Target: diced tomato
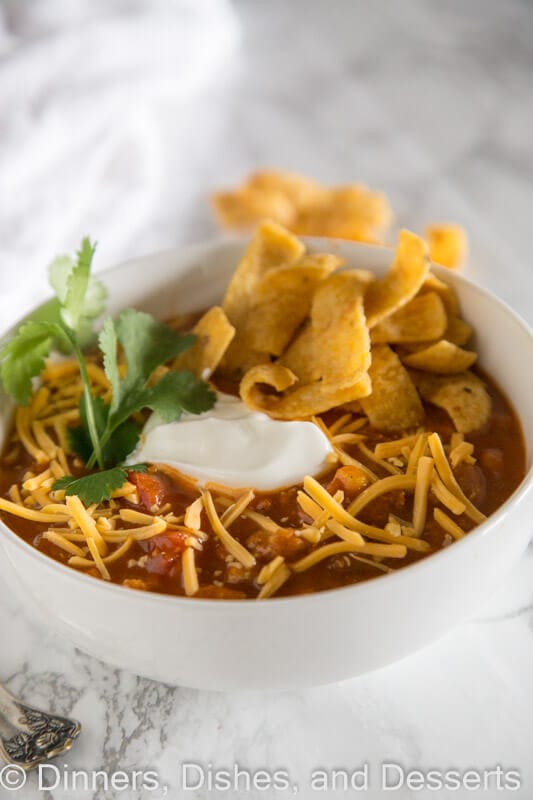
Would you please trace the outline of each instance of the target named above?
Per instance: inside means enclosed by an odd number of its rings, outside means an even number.
[[[340,489],[344,492],[345,496],[352,498],[366,488],[369,483],[369,479],[362,469],[354,465],[349,465],[338,468],[332,480],[327,487],[328,492],[333,495]]]
[[[186,547],[186,541],[189,537],[188,533],[184,531],[175,531],[171,530],[155,536],[150,539],[146,540],[150,548],[159,550],[169,555],[181,555]]]
[[[164,504],[167,495],[169,491],[168,480],[162,473],[150,472],[140,472],[134,471],[128,473],[128,480],[136,486],[138,491],[140,504],[149,510],[154,506],[160,506]]]
[[[172,570],[175,564],[180,561],[183,552],[186,546],[187,533],[179,531],[170,531],[156,536],[141,543],[147,550],[149,554],[144,564],[144,569],[150,573],[160,575],[168,575]]]
[[[295,534],[294,530],[287,530],[279,529],[276,531],[271,531],[259,530],[249,536],[246,541],[247,546],[254,555],[261,561],[270,560],[276,556],[280,555],[289,560],[298,555],[306,546],[304,541]]]
[[[158,553],[149,557],[144,565],[144,569],[149,573],[162,576],[168,575],[174,567],[175,560],[162,553]]]

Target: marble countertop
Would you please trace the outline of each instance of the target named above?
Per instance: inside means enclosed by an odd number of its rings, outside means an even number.
[[[419,0],[400,3],[303,0],[238,1],[233,22],[239,31],[215,81],[185,98],[162,92],[127,116],[121,134],[102,159],[92,186],[68,176],[71,188],[64,215],[53,186],[65,179],[60,162],[46,178],[45,164],[34,171],[33,216],[27,181],[21,179],[20,192],[0,213],[2,306],[7,315],[18,316],[45,291],[41,277],[6,281],[9,265],[40,275],[49,254],[73,247],[88,228],[99,236],[101,264],[215,234],[205,197],[213,187],[231,184],[254,168],[265,165],[286,166],[328,181],[361,180],[387,191],[401,223],[418,229],[433,219],[452,219],[467,226],[471,240],[470,276],[498,293],[532,323],[533,293],[530,258],[533,157],[531,79],[533,64],[533,6],[525,2],[488,0],[432,4]],[[111,668],[78,651],[46,630],[5,584],[0,586],[0,673],[11,689],[31,702],[82,720],[84,735],[62,762],[71,770],[156,770],[162,784],[158,790],[73,790],[66,785],[40,792],[34,775],[20,794],[0,788],[0,798],[67,800],[74,798],[144,800],[166,796],[177,798],[288,798],[293,792],[180,790],[179,773],[183,762],[288,770],[303,798],[355,796],[344,791],[305,791],[312,769],[370,765],[369,797],[382,797],[378,776],[383,762],[394,762],[408,769],[517,769],[521,774],[520,797],[533,797],[533,551],[531,547],[486,608],[475,617],[426,650],[376,673],[331,686],[297,692],[212,694],[162,685]],[[20,38],[0,66],[0,75],[29,49],[38,69],[34,30],[19,32],[15,4],[6,2],[4,24]],[[473,792],[415,791],[404,786],[392,797],[470,797]],[[42,124],[46,105],[33,108],[35,126]],[[47,213],[46,226],[39,216],[39,196]],[[135,210],[122,196],[130,186]],[[503,793],[490,790],[483,797],[499,797]],[[52,75],[46,90],[55,93]]]

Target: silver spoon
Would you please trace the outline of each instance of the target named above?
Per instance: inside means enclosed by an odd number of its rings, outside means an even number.
[[[4,686],[0,683],[0,754],[7,762],[28,770],[43,762],[47,761],[70,749],[81,730],[81,725],[76,721],[47,713],[25,704],[15,698]]]

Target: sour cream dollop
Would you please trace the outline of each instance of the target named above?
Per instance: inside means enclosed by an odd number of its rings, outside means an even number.
[[[139,446],[129,459],[129,463],[146,462],[167,464],[196,479],[200,485],[211,483],[237,488],[253,488],[266,491],[300,483],[306,475],[316,475],[324,469],[332,447],[324,433],[313,423],[302,421],[283,421],[272,419],[268,415],[250,410],[239,398],[219,393],[214,408],[199,415],[184,414],[179,421],[164,424],[156,414],[152,414],[145,426]]]

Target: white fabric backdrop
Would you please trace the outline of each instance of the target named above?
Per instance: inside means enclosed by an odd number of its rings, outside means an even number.
[[[75,248],[84,233],[99,238],[98,267],[134,252],[131,246],[134,239],[139,251],[154,246],[146,226],[153,222],[152,212],[161,202],[162,175],[175,158],[161,130],[161,106],[169,112],[169,119],[193,113],[195,99],[218,78],[236,50],[239,28],[228,0],[153,0],[149,3],[132,0],[15,0],[0,6],[0,321],[14,321],[47,292],[45,262],[59,248]],[[194,127],[183,126],[182,139],[174,143],[184,161],[191,143],[186,136],[196,136]],[[211,120],[199,119],[201,126],[211,124]]]

